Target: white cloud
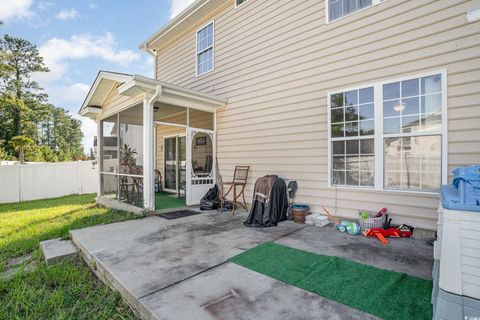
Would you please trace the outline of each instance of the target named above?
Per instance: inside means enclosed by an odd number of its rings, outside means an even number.
[[[77,18],[79,15],[78,11],[74,10],[76,9],[70,8],[72,9],[64,9],[57,13],[56,18],[62,20],[68,20]]]
[[[55,4],[49,1],[42,0],[38,2],[37,8],[42,11],[47,10]]]
[[[92,120],[78,116],[77,113],[91,85],[83,83],[65,84],[69,83],[68,74],[75,74],[69,69],[71,61],[84,59],[95,58],[122,66],[128,66],[133,62],[140,60],[140,54],[130,50],[125,50],[119,49],[114,37],[111,33],[108,32],[103,35],[82,34],[72,36],[68,39],[56,38],[52,38],[39,47],[40,54],[44,57],[44,61],[51,71],[47,73],[38,73],[33,77],[45,88],[45,92],[49,95],[49,101],[56,106],[69,110],[74,117],[82,122],[82,131],[84,135],[83,143],[85,151],[88,153],[93,143],[93,138],[96,134],[96,124]]]
[[[89,0],[88,3],[89,8],[93,10],[99,7],[99,5],[95,2],[91,0]]]
[[[70,110],[74,113],[78,111],[90,88],[90,85],[83,83],[76,83],[72,85],[56,85],[52,84],[45,88],[46,93],[49,95],[49,102],[56,106],[58,106]]]
[[[81,129],[82,132],[84,136],[83,135],[82,143],[84,148],[84,152],[88,155],[90,154],[90,150],[93,146],[93,140],[95,135],[96,137],[97,133],[97,127],[96,122],[88,118],[82,117],[77,115],[73,115],[73,117],[81,121],[82,122]]]
[[[51,72],[38,74],[34,78],[45,86],[54,81],[59,80],[65,75],[68,69],[68,60],[74,60],[92,58],[97,58],[123,66],[127,66],[140,58],[139,54],[131,50],[121,50],[117,48],[117,44],[112,34],[108,32],[103,35],[95,35],[89,34],[73,35],[68,39],[52,38],[39,47],[40,55],[44,57],[44,62],[49,68]]]
[[[0,20],[4,22],[15,19],[24,18],[31,16],[33,14],[30,10],[33,0],[1,0],[0,11]]]
[[[148,55],[145,60],[140,66],[140,74],[143,74],[147,76],[147,77],[151,77],[155,78],[156,77],[155,72],[155,62],[153,57],[149,55]]]
[[[88,118],[83,117],[75,113],[71,113],[72,117],[80,121],[81,121],[81,130],[83,134],[83,136],[82,143],[84,148],[84,152],[88,155],[90,154],[90,149],[93,148],[93,140],[95,135],[96,137],[97,133],[97,127],[96,122]]]
[[[196,0],[170,0],[170,19],[172,19],[185,9]]]

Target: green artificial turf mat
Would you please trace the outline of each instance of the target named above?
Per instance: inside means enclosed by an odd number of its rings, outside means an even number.
[[[336,257],[319,255],[273,243],[267,242],[230,259],[234,263],[278,280],[374,315],[384,319],[393,319],[397,320],[406,319],[432,319],[432,307],[431,303],[432,281],[374,267]]]

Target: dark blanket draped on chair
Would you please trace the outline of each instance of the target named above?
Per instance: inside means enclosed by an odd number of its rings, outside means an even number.
[[[287,191],[287,187],[285,182],[283,179],[276,176],[266,176],[258,179],[255,184],[255,188],[252,202],[252,206],[248,217],[244,224],[249,227],[269,227],[276,226],[278,222],[286,220],[286,214],[288,206]]]

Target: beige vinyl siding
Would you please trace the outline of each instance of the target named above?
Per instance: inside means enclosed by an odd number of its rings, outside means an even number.
[[[409,223],[421,228],[436,229],[438,196],[414,193],[328,188],[327,92],[395,78],[446,69],[448,74],[448,172],[456,167],[480,162],[480,22],[467,23],[465,15],[470,10],[480,7],[480,1],[412,1],[390,0],[329,24],[325,24],[324,0],[274,1],[251,0],[233,10],[233,1],[223,10],[207,17],[191,28],[191,32],[167,47],[158,49],[157,79],[228,98],[230,103],[217,114],[217,151],[220,170],[225,181],[232,179],[235,164],[251,165],[251,174],[246,197],[251,198],[254,182],[260,176],[274,173],[287,178],[296,179],[299,185],[296,201],[309,203],[316,212],[321,212],[321,206],[326,206],[341,216],[354,217],[358,208],[376,210],[386,206],[391,211],[395,223]],[[215,71],[195,78],[195,30],[210,20],[215,20]]]
[[[102,116],[107,115],[118,112],[118,110],[122,110],[129,107],[133,106],[139,103],[142,103],[143,99],[143,95],[135,97],[131,97],[120,95],[116,92],[118,91],[115,85],[110,92],[102,105]]]

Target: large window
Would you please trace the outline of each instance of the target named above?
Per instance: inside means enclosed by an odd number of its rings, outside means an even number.
[[[327,8],[327,13],[328,21],[333,21],[338,19],[342,17],[371,6],[379,3],[383,0],[326,0]]]
[[[201,75],[206,73],[214,69],[214,24],[215,23],[211,22],[197,32],[196,42],[197,62],[197,75]]]
[[[444,86],[444,73],[440,72],[424,76],[374,84],[368,87],[332,93],[329,97],[329,154],[330,184],[334,186],[344,186],[367,187],[384,190],[438,191],[445,174],[442,157],[445,153],[446,138],[443,124],[446,113],[446,94]]]
[[[374,87],[368,87],[360,89],[337,93],[331,95],[331,126],[332,160],[332,184],[337,185],[373,186],[374,168],[374,142],[373,138],[374,132]]]
[[[442,125],[442,74],[436,74],[429,76],[387,83],[382,86],[383,100],[384,166],[384,187],[388,189],[435,190],[439,188],[441,181]]]

